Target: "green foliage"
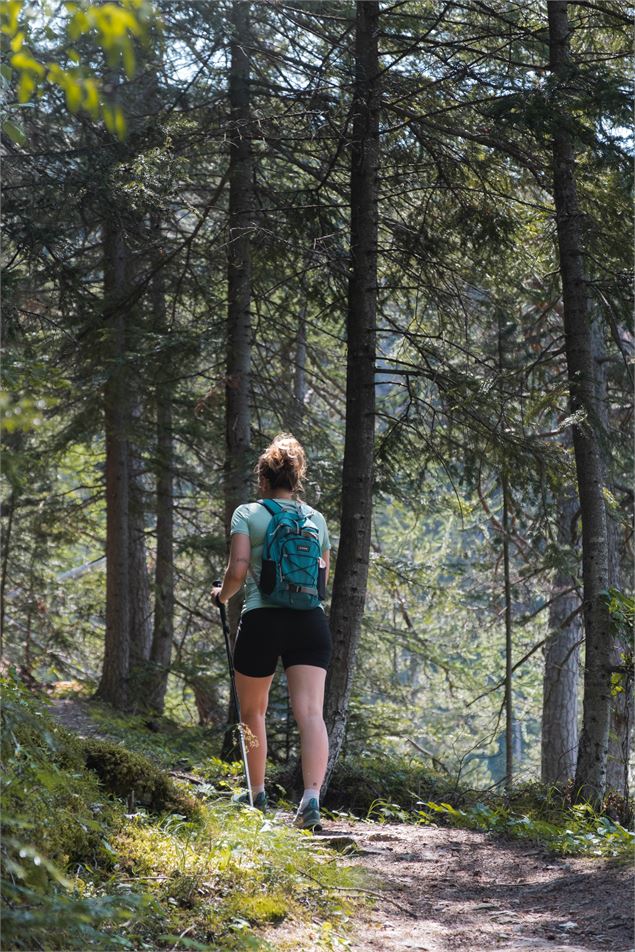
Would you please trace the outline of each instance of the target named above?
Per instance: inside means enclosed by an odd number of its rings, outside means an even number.
[[[388,756],[361,756],[343,759],[336,765],[329,787],[325,804],[329,809],[336,810],[343,808],[359,816],[367,815],[380,801],[395,803],[405,810],[411,809],[420,800],[452,797],[461,800],[461,793],[446,777],[427,768],[415,759],[392,754]]]
[[[368,806],[367,819],[382,823],[392,822],[425,824],[443,822],[453,826],[527,839],[565,855],[620,857],[626,858],[632,855],[635,845],[635,833],[620,822],[627,823],[632,816],[632,806],[614,795],[606,799],[600,812],[589,803],[572,803],[573,784],[562,787],[531,783],[516,786],[508,795],[486,795],[473,790],[447,790],[446,798],[422,799],[413,804],[411,794],[405,792],[390,799],[379,797]]]
[[[128,79],[134,78],[136,67],[135,41],[146,40],[149,25],[155,21],[155,14],[149,0],[125,0],[96,4],[69,2],[64,3],[66,19],[59,35],[59,20],[53,19],[43,28],[40,22],[36,26],[48,40],[62,40],[66,64],[33,53],[29,46],[30,12],[23,0],[1,0],[0,5],[0,33],[8,60],[1,78],[5,85],[15,80],[18,105],[26,105],[48,85],[63,90],[67,109],[74,114],[82,110],[93,119],[102,118],[107,129],[123,140],[126,134],[126,120],[121,107],[104,99],[101,80],[85,65],[81,65],[81,56],[74,45],[90,37],[104,53],[108,66],[112,69],[122,67]],[[3,131],[17,144],[24,144],[27,136],[13,120],[3,122]]]
[[[633,647],[632,637],[635,624],[635,598],[624,593],[617,588],[612,586],[603,593],[609,609],[611,629],[612,633],[621,649],[619,666],[611,674],[611,693],[613,697],[624,693],[628,694],[632,692],[634,672]]]
[[[53,722],[11,670],[2,683],[2,776],[1,797],[3,832],[0,854],[2,862],[3,938],[7,948],[112,948],[112,936],[101,927],[129,920],[133,911],[144,908],[144,896],[123,897],[114,895],[82,898],[75,891],[73,880],[66,870],[74,864],[109,867],[112,853],[107,837],[124,821],[120,807],[103,799],[96,776],[85,769],[81,742]],[[130,947],[126,940],[117,940],[115,946]]]
[[[91,718],[110,737],[125,745],[127,749],[144,755],[162,767],[171,767],[176,764],[185,769],[195,766],[206,776],[211,780],[227,769],[227,765],[210,757],[210,751],[219,750],[224,730],[200,725],[185,721],[180,691],[179,697],[182,722],[166,715],[153,720],[157,730],[150,731],[147,726],[148,716],[143,714],[126,714],[115,711],[98,701],[91,700],[88,708]],[[69,696],[76,694],[74,689]]]
[[[630,641],[635,623],[635,598],[621,591],[617,588],[613,586],[603,593],[605,599],[608,605],[613,632],[622,639]]]
[[[94,862],[103,850],[101,811],[111,809],[100,804],[102,799],[96,776],[84,770],[84,755],[81,743],[72,735],[56,724],[35,703],[19,680],[14,676],[3,680],[2,729],[2,760],[4,771],[2,782],[2,810],[4,822],[9,830],[32,830],[33,842],[53,863]]]
[[[333,855],[310,836],[230,801],[220,788],[232,786],[236,768],[212,759],[207,766],[216,784],[195,785],[192,793],[182,790],[146,758],[107,741],[79,740],[57,725],[11,670],[3,680],[2,789],[3,838],[2,849],[3,938],[8,949],[158,948],[165,944],[201,949],[245,950],[268,947],[258,937],[257,928],[292,916],[324,923],[323,936],[315,948],[335,949],[343,945],[342,928],[353,907],[345,888],[362,885],[363,873],[333,862]],[[139,810],[129,815],[119,796],[126,797],[132,783],[159,813]],[[85,760],[102,775],[113,795],[108,796]],[[188,943],[176,942],[187,929]]]
[[[572,805],[562,812],[559,823],[550,822],[536,815],[519,814],[502,805],[494,807],[480,801],[465,809],[456,808],[447,803],[437,803],[429,801],[417,813],[420,822],[429,823],[443,815],[451,825],[527,839],[540,843],[563,855],[580,855],[616,857],[635,857],[635,832],[627,829],[609,817],[596,811],[590,803]]]

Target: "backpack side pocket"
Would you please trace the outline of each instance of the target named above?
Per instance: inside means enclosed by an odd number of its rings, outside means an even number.
[[[318,565],[318,583],[317,585],[318,597],[321,602],[326,598],[326,565],[320,557]]]
[[[272,560],[263,559],[260,577],[260,584],[259,586],[264,595],[268,595],[273,592],[276,582],[276,563]]]

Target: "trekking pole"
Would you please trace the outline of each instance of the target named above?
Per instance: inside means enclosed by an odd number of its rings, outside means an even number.
[[[233,700],[237,714],[240,745],[249,800],[249,804],[253,807],[253,798],[250,779],[245,740],[244,730],[241,718],[240,709],[235,683],[234,670],[231,651],[229,625],[228,625],[225,606],[219,601],[218,603],[225,642],[232,695]],[[221,580],[217,579],[213,584],[215,588],[221,586]]]

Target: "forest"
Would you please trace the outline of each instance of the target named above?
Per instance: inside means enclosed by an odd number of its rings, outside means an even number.
[[[632,193],[632,6],[620,0],[115,0],[105,3],[3,0],[0,6],[3,177],[3,327],[0,651],[2,694],[2,936],[5,949],[402,950],[561,948],[623,950],[632,946],[634,557]],[[330,755],[320,796],[325,830],[312,836],[289,823],[302,791],[299,734],[281,667],[273,681],[267,715],[267,816],[233,801],[245,782],[221,616],[210,592],[227,567],[232,513],[259,497],[255,463],[277,434],[293,434],[308,455],[302,498],[324,514],[333,548],[326,601],[333,648],[323,700]],[[227,605],[232,646],[243,604],[239,593]]]

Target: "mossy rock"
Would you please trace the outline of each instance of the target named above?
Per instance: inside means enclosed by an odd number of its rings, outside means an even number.
[[[117,797],[128,798],[133,790],[135,803],[146,805],[152,812],[172,811],[181,813],[191,819],[195,819],[201,816],[201,808],[196,799],[179,789],[169,776],[157,767],[147,758],[139,754],[131,752],[121,745],[108,741],[90,738],[83,741],[84,754],[86,767],[95,772],[106,790]]]

